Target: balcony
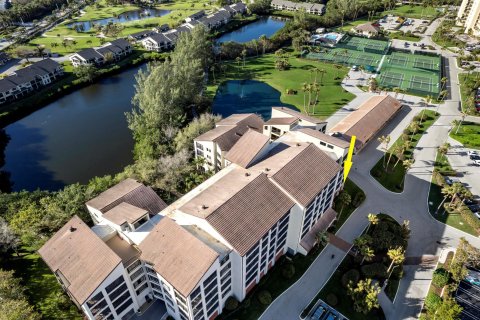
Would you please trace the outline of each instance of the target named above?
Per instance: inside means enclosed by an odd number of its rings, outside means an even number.
[[[308,252],[314,247],[317,241],[316,236],[318,232],[326,231],[328,228],[337,217],[337,213],[333,208],[329,208],[322,214],[320,218],[312,227],[301,240],[300,245]]]

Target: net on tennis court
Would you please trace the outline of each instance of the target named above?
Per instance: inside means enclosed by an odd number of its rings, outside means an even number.
[[[433,81],[429,78],[418,76],[412,76],[412,77],[410,81],[409,88],[416,90],[419,90],[427,92],[432,92],[433,87],[432,82]]]
[[[415,68],[419,68],[433,70],[438,70],[438,64],[433,63],[431,60],[427,59],[415,58],[413,65]]]
[[[393,56],[388,59],[388,62],[393,65],[404,66],[406,66],[408,59],[403,57],[397,57]]]
[[[355,64],[362,65],[373,65],[375,60],[372,57],[363,55],[359,55],[354,61],[355,61]]]
[[[380,77],[380,82],[382,86],[396,87],[400,87],[402,83],[404,78],[404,74],[389,72],[384,72]]]

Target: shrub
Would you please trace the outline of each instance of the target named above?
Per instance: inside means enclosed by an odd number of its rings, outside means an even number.
[[[343,274],[341,281],[343,286],[343,287],[347,288],[347,287],[350,282],[356,283],[359,281],[360,275],[359,271],[355,269],[352,269]]]
[[[425,305],[428,310],[435,310],[439,307],[442,302],[442,301],[441,297],[434,293],[430,292],[427,296],[425,300]]]
[[[272,298],[270,292],[266,290],[263,290],[258,293],[258,298],[259,302],[263,305],[268,305],[272,302]]]
[[[285,265],[282,270],[282,276],[287,279],[291,279],[294,276],[295,272],[295,268],[293,264],[289,263]]]
[[[329,293],[326,298],[326,301],[330,306],[335,307],[338,303],[338,299],[336,295],[332,293]]]
[[[440,268],[436,270],[435,271],[432,278],[432,283],[436,286],[440,288],[444,287],[448,283],[450,279],[450,275],[448,271],[442,268]]]
[[[359,192],[357,193],[356,193],[352,202],[353,206],[356,207],[360,206],[360,205],[365,199],[365,195],[363,193]]]
[[[462,203],[459,208],[458,211],[463,219],[467,222],[467,224],[471,226],[477,233],[477,234],[480,233],[480,221],[466,205]]]
[[[376,169],[372,171],[372,175],[376,178],[380,178],[382,175],[382,171],[378,169]]]
[[[365,265],[361,267],[361,270],[363,274],[367,277],[372,278],[386,278],[387,276],[387,268],[384,264],[380,263],[372,263],[374,264]]]
[[[225,309],[229,311],[232,311],[238,308],[239,303],[237,299],[233,297],[228,297],[225,303]]]

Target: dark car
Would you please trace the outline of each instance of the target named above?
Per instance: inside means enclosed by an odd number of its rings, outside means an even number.
[[[480,210],[480,205],[476,204],[472,205],[467,205],[468,208],[473,212],[479,212]]]
[[[470,155],[470,159],[473,160],[480,160],[480,156],[476,155]]]

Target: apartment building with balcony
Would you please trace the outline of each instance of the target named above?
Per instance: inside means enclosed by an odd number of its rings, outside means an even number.
[[[480,2],[476,0],[463,0],[459,9],[457,16],[457,25],[461,26],[465,28],[465,33],[471,33],[476,36],[480,36]]]
[[[274,141],[254,130],[247,130],[229,156],[230,164],[193,190],[168,206],[149,188],[132,179],[124,180],[86,203],[95,224],[91,229],[77,217],[73,218],[38,251],[71,298],[89,319],[133,319],[139,310],[153,301],[163,305],[167,313],[176,319],[213,319],[221,313],[228,298],[233,296],[241,302],[283,254],[307,254],[315,244],[315,234],[320,230],[326,230],[337,215],[331,207],[335,196],[343,186],[343,168],[314,143],[293,140],[286,135]],[[237,123],[232,118],[225,123]]]
[[[327,122],[321,120],[302,113],[287,107],[272,107],[271,117],[264,125],[263,134],[267,136],[272,140],[276,140],[277,139],[287,132],[303,128],[310,128],[321,132],[325,132],[327,124]]]
[[[251,113],[249,114],[235,114],[223,119],[217,123],[215,128],[201,135],[194,140],[194,145],[195,157],[204,159],[204,163],[203,166],[206,171],[218,171],[225,167],[227,163],[225,157],[226,154],[241,137],[246,132],[250,129],[261,132],[263,124],[262,118],[255,114]]]

